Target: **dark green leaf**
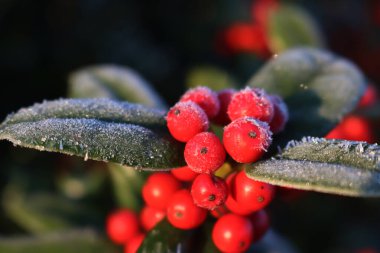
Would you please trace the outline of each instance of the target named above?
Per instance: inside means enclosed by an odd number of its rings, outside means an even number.
[[[13,253],[75,253],[79,252],[84,253],[113,253],[118,252],[114,246],[110,245],[94,231],[88,229],[84,230],[72,230],[35,237],[26,236],[20,237],[0,237],[0,252]]]
[[[297,6],[291,5],[282,5],[270,14],[268,25],[268,41],[271,51],[277,53],[299,46],[322,47],[323,45],[323,40],[318,26],[310,15],[302,9]]]
[[[162,221],[154,228],[148,233],[144,241],[140,247],[137,253],[179,253],[190,252],[186,249],[186,245],[185,245],[189,235],[189,232],[187,231],[175,228],[174,228],[166,219]]]
[[[321,138],[310,138],[305,138],[300,141],[292,141],[287,146],[278,156],[270,160],[266,160],[246,166],[246,172],[248,176],[254,179],[277,185],[300,189],[309,190],[351,196],[376,197],[380,197],[380,147],[376,144],[370,144],[363,142],[351,142],[343,140],[329,140]]]
[[[142,78],[138,73],[129,68],[115,65],[99,65],[82,69],[71,74],[69,78],[69,97],[80,98],[108,98],[127,101],[136,103],[140,103],[151,107],[162,108],[166,108],[165,103],[159,95],[154,90],[149,83]]]
[[[233,77],[225,71],[215,67],[211,66],[200,66],[195,68],[191,69],[187,75],[186,82],[187,87],[192,88],[199,86],[206,86],[214,90],[220,90],[228,88],[235,88],[236,82]]]
[[[290,115],[290,119],[284,132],[274,139],[279,143],[283,144],[292,139],[299,139],[305,136],[314,136],[321,137],[328,133],[337,123],[341,118],[354,109],[357,103],[364,91],[365,85],[364,79],[360,71],[351,63],[343,59],[322,50],[302,48],[288,51],[273,59],[262,68],[249,82],[249,86],[265,88],[268,92],[281,95],[285,100],[289,108]]]
[[[144,174],[136,170],[131,169],[127,167],[118,165],[111,162],[108,166],[113,184],[113,188],[117,203],[119,207],[131,209],[137,212],[141,209],[142,202],[141,197],[141,193],[142,187],[144,183]]]
[[[88,208],[78,203],[70,201],[58,195],[47,193],[26,193],[15,186],[11,185],[6,188],[2,200],[2,205],[7,216],[14,222],[27,231],[34,234],[45,234],[54,231],[70,228],[79,224],[84,226],[93,225],[100,216],[93,210]]]
[[[23,109],[18,112],[7,117],[0,127],[0,139],[6,139],[17,145],[43,150],[81,156],[86,160],[90,159],[117,163],[143,169],[165,169],[184,165],[183,156],[183,146],[171,138],[167,131],[163,112],[138,105],[125,102],[118,102],[106,99],[63,99],[39,104]]]

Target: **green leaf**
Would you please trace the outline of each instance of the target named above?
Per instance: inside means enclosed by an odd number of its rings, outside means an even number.
[[[5,237],[0,237],[0,252],[15,253],[75,253],[79,252],[84,253],[113,253],[117,252],[114,246],[109,244],[95,232],[92,230],[84,229],[82,230],[72,230],[40,236],[33,236]]]
[[[119,207],[131,209],[137,212],[141,209],[142,205],[141,193],[142,187],[144,183],[144,177],[143,173],[129,168],[112,163],[109,163],[108,167],[111,177],[113,184],[114,195],[115,195],[118,206]]]
[[[189,88],[193,88],[199,86],[206,86],[214,90],[220,90],[229,88],[233,88],[236,86],[236,82],[232,76],[225,71],[216,67],[210,66],[204,65],[206,66],[201,66],[191,69],[187,75],[186,80],[186,86]]]
[[[79,224],[84,226],[93,225],[96,220],[101,216],[92,210],[78,203],[70,201],[58,195],[49,193],[28,193],[24,192],[15,185],[10,185],[5,189],[2,200],[2,206],[8,218],[30,233],[35,234],[44,234],[64,229],[70,228]]]
[[[154,90],[151,85],[136,72],[130,68],[114,65],[96,65],[98,66],[87,67],[72,73],[69,77],[69,97],[78,98],[109,98],[143,104],[151,107],[162,108],[166,108],[165,102],[163,100]]]
[[[281,5],[279,8],[272,12],[269,17],[268,28],[267,30],[268,34],[268,40],[269,46],[272,52],[278,53],[294,47],[302,46],[319,47],[317,48],[323,47],[323,41],[319,27],[317,25],[313,19],[305,10],[293,5]]]
[[[186,245],[185,245],[189,235],[189,231],[178,229],[174,227],[165,219],[154,228],[147,234],[145,239],[137,252],[140,253],[179,253],[188,252]]]
[[[290,117],[289,121],[284,132],[275,138],[278,143],[283,144],[292,139],[299,139],[305,136],[314,136],[321,137],[327,134],[338,122],[343,117],[354,109],[362,94],[364,93],[365,85],[364,79],[360,71],[351,63],[326,51],[315,49],[301,48],[288,51],[269,61],[248,83],[250,86],[263,88],[270,93],[275,93],[281,95],[289,107]]]
[[[351,196],[374,197],[380,197],[380,147],[376,144],[370,144],[363,142],[351,142],[343,140],[329,140],[321,138],[308,137],[304,138],[300,141],[293,141],[289,142],[286,148],[276,157],[270,160],[266,160],[245,166],[248,177],[271,184],[306,190],[310,190],[329,193]]]
[[[84,157],[85,160],[90,159],[116,163],[142,169],[164,169],[183,166],[183,145],[172,139],[167,131],[164,117],[165,113],[161,111],[152,109],[139,105],[122,102],[118,102],[107,99],[64,99],[38,104],[31,107],[19,110],[16,114],[9,115],[0,127],[0,139],[6,139],[17,145],[42,150],[57,152]]]

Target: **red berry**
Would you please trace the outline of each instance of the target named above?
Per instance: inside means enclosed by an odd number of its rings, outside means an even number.
[[[219,110],[220,106],[216,93],[207,87],[196,87],[198,88],[191,89],[186,92],[180,99],[180,103],[181,102],[191,101],[199,105],[205,112],[209,118],[210,119],[216,116]]]
[[[234,253],[246,251],[250,246],[254,233],[254,229],[249,219],[245,217],[230,213],[232,214],[227,214],[218,219],[215,224],[212,231],[212,238],[214,243],[217,248],[223,252],[234,252]]]
[[[230,188],[230,193],[237,203],[244,206],[247,209],[253,211],[257,211],[264,208],[271,202],[274,197],[275,187],[272,185],[254,180],[247,177],[245,171],[240,171],[236,176],[235,183],[231,189]]]
[[[259,121],[249,117],[245,117],[236,120],[232,122],[224,128],[223,139],[223,143],[226,150],[229,155],[236,161],[242,163],[249,163],[257,161],[264,154],[271,143],[271,138],[272,134],[267,123]]]
[[[367,107],[375,104],[378,98],[377,90],[375,86],[373,84],[369,84],[366,89],[365,93],[364,94],[361,98],[358,105],[359,108]]]
[[[166,117],[167,122],[167,126],[172,136],[179,141],[186,142],[198,133],[203,132],[207,130],[209,126],[209,122],[207,116],[203,110],[196,104],[192,102],[188,101],[189,102],[180,102],[178,103],[170,109]]]
[[[205,220],[208,212],[204,209],[199,207],[194,204],[193,199],[189,191],[184,189],[175,193],[170,200],[167,210],[167,218],[170,223],[175,227],[182,229],[191,229],[197,227],[202,224]]]
[[[211,173],[219,168],[224,163],[226,154],[223,146],[221,142],[218,137],[214,134],[209,132],[204,132],[199,134],[198,134],[186,143],[184,154],[185,159],[188,166],[194,171],[198,173]]]
[[[370,143],[374,143],[375,139],[371,124],[366,118],[359,116],[353,115],[349,115],[338,125],[328,134],[327,134],[325,138],[330,139],[341,139],[355,141],[365,141]]]
[[[158,173],[151,174],[148,178],[144,185],[142,190],[142,194],[143,198],[147,205],[156,208],[163,210],[166,209],[168,202],[170,198],[175,192],[181,188],[181,183],[172,175],[168,173],[162,172],[156,172]]]
[[[165,217],[166,213],[164,210],[159,209],[148,206],[146,206],[141,210],[140,215],[140,222],[143,228],[147,231],[148,231],[155,227],[156,224],[158,223]]]
[[[270,225],[270,221],[269,217],[267,213],[264,209],[261,210],[256,212],[251,216],[251,220],[255,233],[254,232],[253,242],[256,242],[260,240],[265,234],[268,230]]]
[[[133,237],[126,245],[124,249],[124,253],[135,253],[137,252],[145,237],[145,234],[141,233]]]
[[[218,177],[208,174],[201,174],[196,177],[193,183],[191,189],[191,194],[193,198],[195,204],[200,207],[211,210],[215,209],[218,206],[222,205],[225,201],[227,197],[228,193],[228,189],[227,185],[224,180]]]
[[[106,222],[106,231],[110,239],[115,243],[119,244],[123,244],[127,243],[130,239],[139,233],[139,224],[137,215],[133,212],[129,210],[125,209],[121,209],[114,212],[108,215]]]
[[[215,117],[213,120],[214,123],[221,125],[225,125],[231,122],[231,121],[227,113],[227,109],[232,97],[236,91],[232,89],[225,89],[218,92],[218,99],[220,104],[220,108],[219,112]]]
[[[272,102],[269,97],[263,89],[255,88],[250,88],[248,87],[236,93],[233,96],[228,107],[227,113],[232,121],[247,116],[269,123],[272,119],[274,115],[274,108]]]
[[[274,115],[272,120],[269,125],[271,130],[274,134],[278,133],[284,130],[286,124],[288,120],[289,116],[287,105],[285,103],[282,98],[276,95],[270,95],[270,98],[274,107]]]
[[[182,181],[189,182],[193,181],[198,175],[198,173],[197,173],[192,170],[187,166],[183,166],[185,167],[176,168],[171,170],[171,172],[177,179]]]
[[[238,203],[233,197],[233,195],[229,194],[225,203],[226,207],[232,212],[236,214],[243,215],[248,215],[252,213],[252,211],[245,206],[243,202],[243,204]],[[226,180],[229,190],[230,193],[234,190],[236,186],[235,185],[236,181],[235,181],[237,173],[233,173],[229,175]]]

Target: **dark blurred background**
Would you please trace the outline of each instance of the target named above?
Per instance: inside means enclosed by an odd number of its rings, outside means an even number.
[[[9,113],[34,103],[67,96],[67,78],[69,73],[79,68],[100,63],[113,63],[128,66],[136,70],[153,85],[160,95],[166,99],[169,105],[174,103],[185,89],[185,80],[189,69],[202,64],[215,65],[228,71],[234,75],[238,83],[243,84],[254,71],[266,61],[260,56],[242,54],[233,56],[220,53],[217,36],[232,23],[239,21],[249,22],[251,1],[221,0],[165,1],[131,0],[48,0],[44,1],[12,0],[0,0],[0,94],[0,117],[2,121]],[[342,249],[348,241],[347,248],[380,247],[380,205],[378,200],[364,200],[314,194],[294,205],[281,202],[271,209],[273,213],[282,213],[274,218],[275,228],[292,239],[303,252],[334,252],[335,248]],[[289,1],[305,9],[319,25],[328,49],[352,60],[362,69],[368,79],[376,86],[380,83],[380,1],[335,0],[305,1]],[[50,167],[72,166],[65,156],[15,148],[7,142],[0,142],[1,190],[10,178],[11,167],[22,167],[26,175],[33,174],[50,180],[57,174]],[[7,234],[23,232],[21,228],[3,218],[1,232]],[[102,203],[107,203],[106,197],[101,198]]]

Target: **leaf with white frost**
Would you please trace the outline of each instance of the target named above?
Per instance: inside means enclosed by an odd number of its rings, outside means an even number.
[[[281,153],[281,154],[272,159],[252,164],[246,166],[246,172],[249,177],[261,181],[276,185],[299,189],[308,190],[351,196],[374,197],[380,197],[380,146],[363,142],[351,142],[343,140],[329,140],[321,138],[310,138],[304,138],[300,141],[291,141]]]

